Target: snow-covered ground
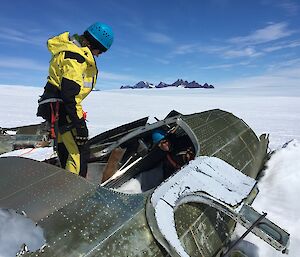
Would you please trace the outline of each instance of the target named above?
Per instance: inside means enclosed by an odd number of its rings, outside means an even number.
[[[300,140],[300,88],[290,87],[285,86],[281,88],[275,87],[231,88],[201,89],[186,89],[182,88],[166,89],[149,89],[96,91],[89,95],[84,102],[84,108],[88,113],[88,125],[91,136],[95,135],[121,124],[135,120],[146,116],[150,116],[150,121],[154,121],[153,117],[155,116],[160,119],[164,118],[169,112],[174,109],[184,114],[194,113],[216,108],[222,109],[233,113],[244,120],[257,134],[266,133],[270,133],[271,149],[277,148],[287,141],[294,139]],[[41,122],[43,120],[36,117],[37,100],[39,95],[43,93],[43,88],[37,88],[4,86],[0,86],[1,94],[0,107],[2,111],[0,118],[0,127],[11,127],[21,125]]]
[[[149,121],[153,122],[155,117],[162,119],[173,109],[185,114],[204,111],[210,109],[218,108],[231,112],[245,121],[258,135],[264,133],[270,133],[270,146],[272,150],[281,148],[284,143],[293,139],[295,140],[285,148],[281,149],[273,156],[268,165],[265,176],[259,184],[260,193],[255,201],[254,205],[258,210],[269,212],[267,217],[288,230],[291,234],[291,247],[289,256],[296,257],[300,256],[300,204],[297,198],[300,193],[300,136],[300,88],[292,87],[269,87],[258,86],[254,87],[204,89],[148,89],[97,91],[92,93],[84,102],[84,108],[88,113],[88,126],[90,130],[90,135],[93,136],[114,127],[146,116],[150,117]],[[0,86],[1,94],[0,108],[2,112],[0,116],[0,127],[10,127],[38,123],[43,121],[35,116],[38,96],[43,92],[42,88]],[[249,244],[244,244],[254,257],[282,256],[281,254],[270,248],[264,243],[248,235],[245,240],[253,241],[259,248],[256,252],[253,247],[249,249]],[[0,227],[0,257],[7,257],[1,250],[1,239],[2,232]]]
[[[259,188],[260,192],[254,202],[253,207],[260,212],[264,211],[268,213],[267,217],[274,222],[287,230],[291,235],[289,256],[296,257],[300,256],[300,218],[299,214],[300,210],[300,204],[299,200],[300,190],[300,141],[291,141],[286,147],[279,150],[272,156],[269,162],[264,176],[259,183]],[[244,243],[242,246],[245,250],[249,252],[249,257],[278,257],[283,255],[281,253],[276,251],[262,241],[257,239],[254,235],[250,234],[244,240],[254,243],[258,248],[258,252],[254,251],[255,248],[248,244]]]

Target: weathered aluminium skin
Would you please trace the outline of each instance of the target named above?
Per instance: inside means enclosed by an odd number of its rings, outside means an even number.
[[[91,183],[84,179],[55,166],[26,159],[12,157],[0,158],[0,208],[6,208],[13,209],[20,213],[23,211],[43,229],[47,245],[42,252],[28,253],[23,256],[67,257],[90,256],[112,256],[116,257],[133,256],[139,257],[154,256],[169,256],[167,252],[153,236],[146,217],[146,204],[153,190],[138,194],[125,194],[111,190],[117,185],[112,181],[103,186]],[[258,138],[245,122],[232,114],[221,110],[212,110],[190,115],[182,115],[173,111],[166,119],[150,125],[146,123],[146,118],[101,134],[90,140],[91,156],[91,161],[105,161],[112,150],[140,133],[149,133],[155,128],[170,125],[180,127],[179,131],[188,135],[192,142],[197,156],[214,156],[223,160],[250,177],[256,178],[262,167],[267,153],[268,139],[265,134]],[[175,213],[176,228],[181,242],[189,256],[219,256],[228,244],[230,235],[234,228],[235,222],[224,214],[208,205],[195,203],[190,203],[179,206]],[[247,201],[253,200],[256,192]],[[135,172],[134,168],[130,171]]]

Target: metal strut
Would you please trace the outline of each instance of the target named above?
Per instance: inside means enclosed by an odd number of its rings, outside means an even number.
[[[228,256],[228,255],[235,247],[236,246],[251,232],[254,227],[258,225],[261,220],[265,217],[266,217],[267,213],[263,213],[252,225],[249,229],[247,229],[245,233],[237,240],[234,243],[224,254],[222,257],[224,257]]]

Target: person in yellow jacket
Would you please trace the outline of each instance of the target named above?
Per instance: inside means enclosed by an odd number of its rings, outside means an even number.
[[[43,95],[39,99],[39,105],[37,115],[42,117],[51,123],[51,130],[56,123],[56,129],[52,136],[57,139],[57,151],[60,161],[62,167],[74,173],[85,177],[87,172],[87,160],[89,156],[89,147],[85,145],[88,140],[88,131],[81,103],[86,96],[90,93],[95,86],[98,72],[94,56],[98,57],[102,53],[107,51],[112,45],[114,36],[111,27],[100,22],[96,22],[89,27],[82,35],[76,35],[71,36],[69,32],[65,32],[48,40],[48,48],[52,56],[49,67],[49,75],[45,86]]]

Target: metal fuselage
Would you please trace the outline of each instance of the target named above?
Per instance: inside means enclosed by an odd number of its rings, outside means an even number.
[[[14,157],[0,158],[0,207],[13,209],[20,213],[23,211],[43,229],[47,245],[42,252],[28,253],[23,256],[75,257],[82,256],[112,256],[116,257],[133,256],[168,256],[168,253],[154,237],[147,220],[146,207],[153,190],[149,190],[138,194],[127,194],[115,191],[121,185],[142,171],[143,167],[151,165],[151,150],[145,154],[140,155],[137,162],[128,167],[127,172],[101,186],[74,175],[60,168],[44,163]],[[187,135],[193,146],[196,156],[213,156],[221,159],[248,176],[256,178],[264,163],[269,139],[263,134],[259,139],[244,121],[227,112],[219,110],[211,110],[190,115],[183,115],[176,113],[169,115],[166,119],[153,124],[146,124],[147,119],[142,119],[96,136],[90,140],[91,157],[89,161],[107,164],[111,153],[118,147],[122,147],[128,151],[128,155],[124,155],[128,159],[129,155],[134,156],[134,142],[140,137],[147,143],[153,129],[175,127],[179,137]],[[218,210],[206,204],[192,203],[186,203],[179,206],[175,212],[175,223],[178,236],[186,252],[191,256],[218,256],[228,244],[235,224],[233,220]],[[121,161],[123,167],[127,165],[124,157]]]

